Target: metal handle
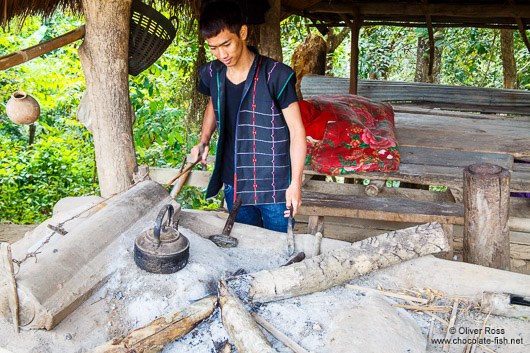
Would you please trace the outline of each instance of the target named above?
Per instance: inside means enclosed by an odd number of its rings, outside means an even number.
[[[171,204],[167,204],[161,209],[156,219],[154,229],[153,231],[154,235],[154,241],[157,247],[158,246],[160,245],[160,232],[163,226],[162,222],[167,211],[168,212],[169,210],[168,220],[168,224],[172,224],[173,215],[174,213],[174,209],[172,205]]]

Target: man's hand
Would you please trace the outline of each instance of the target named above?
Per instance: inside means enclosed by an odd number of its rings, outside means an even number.
[[[302,203],[301,198],[301,190],[298,186],[291,184],[286,191],[286,204],[287,208],[293,207],[293,218],[294,218],[298,211],[298,210]],[[289,210],[284,211],[284,217],[289,217]]]
[[[209,144],[205,144],[199,143],[199,144],[194,146],[191,150],[191,155],[193,159],[193,162],[197,161],[200,157],[202,165],[206,165],[209,152]],[[202,155],[203,156],[199,156],[202,145],[204,148]]]

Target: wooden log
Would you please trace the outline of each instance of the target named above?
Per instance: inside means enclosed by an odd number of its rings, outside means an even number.
[[[299,263],[269,271],[265,271],[228,278],[227,282],[236,292],[238,297],[247,302],[268,302],[308,294],[327,289],[359,277],[382,268],[415,258],[448,250],[447,239],[439,223],[431,223],[384,234],[361,241],[316,257],[311,258]]]
[[[14,271],[11,253],[10,245],[6,243],[0,243],[0,273],[4,279],[6,283],[8,288],[7,293],[8,304],[11,315],[11,319],[15,333],[19,333],[19,308],[18,310],[19,303],[17,290],[17,286],[14,274]]]
[[[387,183],[383,180],[372,180],[367,186],[366,184],[365,191],[366,195],[371,196],[377,196],[381,191],[385,185]]]
[[[250,314],[246,309],[243,304],[226,285],[227,284],[220,280],[218,289],[219,293],[219,302],[221,309],[221,314],[223,325],[230,337],[238,352],[243,353],[270,353],[277,352],[270,344]]]
[[[322,241],[323,235],[321,232],[317,232],[315,235],[315,239],[313,247],[312,256],[313,257],[320,255],[320,248]]]
[[[510,270],[510,244],[508,223],[510,191],[509,185],[510,175],[507,170],[495,165],[486,163],[473,164],[464,170],[464,228],[463,261],[489,267],[506,270]]]
[[[22,264],[17,279],[17,284],[20,301],[21,325],[33,329],[51,329],[72,312],[103,284],[114,271],[113,260],[116,255],[116,249],[123,241],[122,237],[126,235],[135,237],[138,229],[133,228],[139,225],[143,228],[155,219],[158,212],[165,204],[173,203],[176,216],[180,211],[180,206],[174,202],[162,186],[153,181],[143,181],[126,192],[116,197],[100,210],[69,231],[67,235],[56,241],[53,245],[42,247],[37,256],[38,261],[27,261]],[[6,287],[0,284],[0,312],[6,316],[5,293]]]
[[[514,304],[514,297],[527,302],[530,298],[529,297],[519,296],[513,294],[507,293],[491,292],[485,291],[482,296],[481,305],[481,311],[486,314],[501,315],[507,317],[511,317],[526,320],[530,320],[530,307],[525,305],[518,305],[516,300]]]
[[[83,25],[74,30],[55,38],[49,40],[26,49],[22,50],[0,57],[0,70],[4,70],[23,63],[33,59],[54,50],[78,40],[84,37],[85,33],[85,26]]]
[[[91,350],[90,353],[126,353],[131,352],[142,353],[147,352],[151,353],[160,352],[167,344],[184,336],[188,333],[199,323],[210,316],[214,311],[217,306],[217,297],[210,296],[193,303],[185,307],[181,310],[175,313],[161,317],[142,327],[131,332],[123,338],[117,338],[109,341],[102,345]]]

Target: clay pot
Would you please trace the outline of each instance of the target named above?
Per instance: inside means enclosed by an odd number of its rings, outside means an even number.
[[[16,91],[9,100],[6,105],[6,113],[10,120],[18,124],[30,124],[34,122],[39,118],[40,114],[40,106],[38,102],[32,97],[23,91]]]

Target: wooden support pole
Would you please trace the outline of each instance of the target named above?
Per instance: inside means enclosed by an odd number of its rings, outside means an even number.
[[[350,81],[349,94],[358,94],[358,72],[359,50],[359,45],[358,47],[359,40],[359,36],[361,25],[361,18],[359,12],[355,10],[354,22],[351,28],[352,32],[351,37],[351,51],[350,74]]]
[[[76,41],[84,37],[85,33],[85,26],[83,25],[72,31],[58,37],[49,40],[26,49],[22,50],[0,57],[0,70],[4,70],[23,63],[33,59],[54,50]]]
[[[308,234],[312,234],[314,235],[318,232],[324,233],[323,232],[324,220],[324,216],[313,215],[309,216],[308,223]]]
[[[522,38],[529,52],[530,52],[530,42],[527,36],[525,31],[525,27],[523,23],[521,18],[517,17],[516,19],[518,27],[519,30]]]
[[[472,165],[464,169],[464,228],[463,261],[489,267],[505,270],[510,270],[510,249],[508,221],[510,192],[509,185],[510,175],[507,170],[499,166],[487,163],[481,163]]]

